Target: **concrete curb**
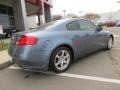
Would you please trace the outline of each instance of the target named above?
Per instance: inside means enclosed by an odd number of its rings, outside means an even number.
[[[13,64],[11,61],[6,61],[8,62],[5,62],[1,64],[0,65],[0,70],[5,68]]]
[[[8,51],[6,50],[2,51],[0,51],[0,70],[5,68],[11,65],[12,65],[11,58],[8,54]]]

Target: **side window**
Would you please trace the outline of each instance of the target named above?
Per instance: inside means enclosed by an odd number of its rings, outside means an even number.
[[[96,28],[96,26],[91,22],[84,20],[79,20],[80,31],[81,30],[95,30]]]
[[[80,25],[79,27],[78,21],[74,21],[68,24],[67,25],[67,29],[71,31],[80,30]]]

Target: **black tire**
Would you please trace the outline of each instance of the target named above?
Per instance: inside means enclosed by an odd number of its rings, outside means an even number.
[[[106,50],[108,50],[112,49],[113,45],[113,43],[114,41],[112,36],[110,36],[108,40]],[[111,45],[108,44],[112,43],[111,44]]]
[[[72,53],[71,53],[71,50],[68,48],[67,47],[60,47],[58,48],[53,53],[50,60],[50,68],[52,71],[56,73],[62,73],[62,72],[65,72],[68,69],[71,63],[72,60]],[[69,61],[68,65],[66,65],[67,67],[61,70],[57,68],[57,66],[55,64],[57,58],[56,58],[56,55],[59,55],[60,52],[62,53],[63,50],[67,52],[67,54],[69,54],[68,62]],[[63,59],[57,60],[57,62],[59,61],[60,62]],[[60,65],[58,66],[59,67]],[[62,64],[60,63],[60,64]],[[61,57],[61,56],[60,56]],[[70,60],[69,60],[70,59]]]

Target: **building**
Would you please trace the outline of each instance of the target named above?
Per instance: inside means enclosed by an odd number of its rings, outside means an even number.
[[[27,30],[30,28],[32,28],[36,26],[37,26],[36,20],[36,16],[37,16],[38,22],[39,25],[45,22],[47,22],[51,21],[51,15],[52,1],[50,0],[0,0],[0,25],[3,25],[3,29],[5,29],[5,31],[9,29],[15,29],[20,31]]]

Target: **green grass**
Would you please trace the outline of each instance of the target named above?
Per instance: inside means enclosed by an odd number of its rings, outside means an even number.
[[[3,42],[3,47],[1,47],[1,42],[0,45],[0,51],[7,50],[8,50],[9,46],[9,43],[7,43]]]

